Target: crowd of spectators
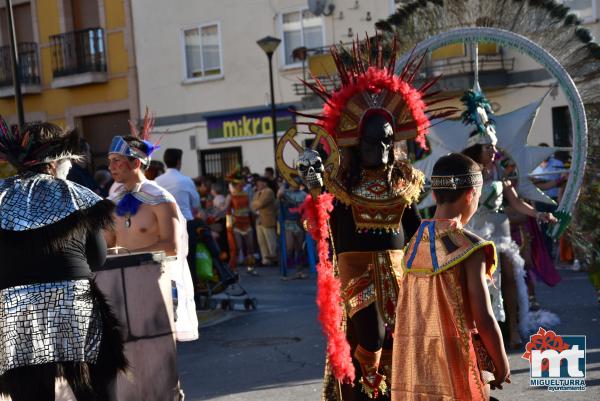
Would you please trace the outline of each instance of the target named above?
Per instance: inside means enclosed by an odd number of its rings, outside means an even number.
[[[197,244],[201,243],[208,248],[218,266],[228,266],[234,270],[241,268],[252,276],[259,275],[260,267],[278,266],[283,262],[293,273],[291,278],[306,278],[308,263],[305,237],[296,208],[303,202],[307,195],[303,188],[292,188],[277,177],[273,167],[266,167],[262,174],[254,173],[247,167],[243,167],[232,173],[221,176],[206,175],[193,178],[185,176],[181,171],[182,150],[170,148],[164,152],[162,160],[153,160],[145,171],[146,179],[154,181],[173,195],[188,225],[189,246],[188,261],[191,271],[195,273]],[[71,170],[68,179],[90,188],[104,198],[110,196],[114,183],[107,166],[99,166],[92,172],[90,163],[91,157],[88,147],[87,155]],[[203,285],[193,273],[196,288]],[[245,207],[240,205],[239,196],[246,198]]]

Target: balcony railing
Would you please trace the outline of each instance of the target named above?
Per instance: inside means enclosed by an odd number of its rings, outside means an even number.
[[[474,62],[470,59],[465,58],[452,61],[440,62],[441,61],[432,62],[427,60],[422,69],[429,77],[442,75],[449,76],[463,74],[470,74],[474,72]],[[515,58],[507,58],[500,54],[490,55],[480,56],[478,59],[478,67],[479,71],[502,71],[509,72],[514,69]]]
[[[474,62],[469,58],[465,57],[463,58],[451,58],[433,61],[427,59],[421,68],[420,73],[417,79],[424,79],[436,77],[442,75],[447,79],[457,76],[474,73]],[[311,59],[322,56],[329,52],[330,46],[297,51],[299,55],[304,55],[302,62],[303,78],[309,82],[315,82],[310,78],[310,72],[317,76],[325,87],[330,91],[335,88],[339,87],[339,79],[332,65],[323,67],[326,71],[322,74],[314,74],[314,71],[309,71],[311,68]],[[515,58],[507,58],[501,52],[496,54],[479,55],[479,72],[500,72],[505,73],[514,70]],[[306,96],[313,93],[300,82],[293,82],[293,87],[295,94],[301,96]],[[322,65],[318,61],[317,66]]]
[[[104,39],[104,30],[101,28],[88,29],[55,35],[50,37],[50,41],[52,50],[53,74],[54,78],[63,77],[71,75],[93,72],[106,72],[106,53]]]
[[[339,77],[338,77],[333,64],[333,60],[322,65],[321,63],[317,63],[318,69],[324,71],[311,71],[312,66],[311,59],[327,57],[332,46],[321,46],[323,47],[307,48],[301,48],[295,49],[294,54],[295,59],[301,62],[302,68],[302,79],[308,82],[315,83],[311,76],[317,76],[323,85],[330,91],[338,87],[339,87]],[[303,84],[297,81],[292,84],[296,95],[303,96],[309,95],[313,92]],[[350,45],[346,43],[345,46]]]
[[[326,88],[328,92],[332,92],[340,87],[340,81],[337,75],[330,77],[320,77],[321,84]],[[300,82],[295,82],[292,84],[294,91],[294,93],[299,96],[304,96],[311,95],[313,92],[302,83]],[[310,83],[315,83],[314,79],[307,79],[306,81]]]
[[[38,44],[29,42],[17,43],[17,49],[19,60],[19,70],[20,80],[22,85],[40,85],[40,74],[38,60]],[[13,70],[11,60],[10,46],[2,46],[0,49],[0,87],[13,86]]]

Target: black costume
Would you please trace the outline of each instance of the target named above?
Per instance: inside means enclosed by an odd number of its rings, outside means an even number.
[[[103,296],[94,284],[92,270],[104,263],[106,256],[106,245],[101,231],[111,224],[112,203],[102,199],[90,190],[75,183],[36,171],[36,166],[73,157],[59,140],[46,147],[47,153],[35,152],[36,142],[31,138],[32,146],[22,148],[22,154],[34,161],[31,169],[26,169],[24,164],[19,165],[21,173],[0,183],[0,253],[3,259],[0,271],[0,394],[10,395],[13,401],[54,401],[55,378],[60,377],[66,379],[78,401],[108,400],[111,384],[119,369],[124,369],[126,365],[117,324]],[[6,130],[1,130],[0,151],[6,155],[11,138],[6,136]],[[19,152],[13,147],[11,156]]]

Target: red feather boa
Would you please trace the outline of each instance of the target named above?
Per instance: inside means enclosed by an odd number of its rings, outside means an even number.
[[[343,314],[340,281],[335,277],[332,263],[330,259],[329,234],[328,224],[330,213],[333,209],[333,195],[325,192],[315,200],[309,196],[299,208],[303,218],[309,221],[309,232],[317,243],[318,259],[317,270],[318,274],[317,281],[317,304],[319,308],[318,317],[327,338],[327,352],[333,373],[337,380],[346,383],[353,383],[355,376],[351,355],[351,350],[346,338],[346,334],[342,329],[342,322]]]

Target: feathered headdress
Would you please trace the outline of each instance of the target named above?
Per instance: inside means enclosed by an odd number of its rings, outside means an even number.
[[[240,183],[245,182],[245,178],[242,174],[240,165],[237,165],[230,173],[225,176],[225,181],[228,182],[235,184],[239,184]]]
[[[454,113],[455,109],[443,108],[434,111],[438,113],[428,117],[426,111],[428,106],[440,100],[426,104],[425,99],[438,93],[427,93],[437,80],[426,82],[419,89],[412,86],[423,60],[423,56],[408,63],[400,75],[394,74],[397,49],[397,40],[393,38],[390,61],[385,64],[382,36],[376,36],[373,41],[367,36],[365,42],[366,56],[357,38],[353,43],[351,54],[344,50],[333,47],[331,52],[338,71],[341,87],[333,92],[328,92],[324,84],[314,76],[315,83],[302,82],[326,102],[321,115],[296,114],[318,119],[325,130],[333,136],[338,146],[350,146],[357,145],[362,134],[363,123],[366,117],[376,114],[383,115],[393,127],[395,140],[414,139],[421,147],[426,148],[425,136],[430,126],[429,118],[442,118]],[[376,50],[371,47],[376,46]]]
[[[140,160],[145,165],[149,165],[152,153],[160,148],[160,139],[154,143],[150,141],[151,132],[154,126],[154,119],[147,106],[146,108],[143,123],[141,130],[138,130],[134,124],[129,120],[130,135],[138,139],[146,145],[147,151],[143,150],[131,145],[123,136],[114,136],[109,150],[109,154],[120,154],[128,157],[132,157]]]
[[[477,144],[486,145],[496,145],[498,141],[497,139],[494,120],[491,117],[493,113],[490,103],[481,91],[475,90],[470,90],[465,92],[461,99],[466,108],[461,115],[462,120],[465,125],[475,125],[477,133],[468,138],[467,147],[473,146]]]
[[[71,131],[62,136],[38,143],[30,131],[34,127],[43,130],[46,128],[37,124],[30,124],[22,133],[17,127],[10,129],[4,119],[0,115],[0,159],[4,159],[20,170],[37,165],[49,163],[63,159],[69,159],[78,160],[82,157],[77,154],[80,140],[78,133],[75,131]]]

